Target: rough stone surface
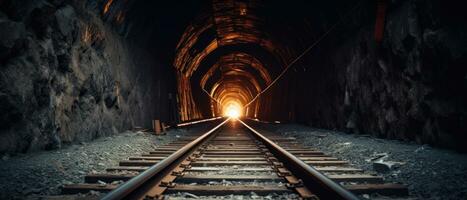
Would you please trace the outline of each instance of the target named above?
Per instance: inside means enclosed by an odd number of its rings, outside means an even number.
[[[388,140],[375,138],[368,135],[358,135],[328,130],[311,128],[303,125],[284,125],[267,126],[263,126],[263,128],[278,132],[286,136],[292,136],[307,145],[314,147],[328,154],[344,160],[348,160],[352,164],[369,172],[373,172],[384,177],[385,181],[389,182],[402,183],[407,185],[411,196],[420,199],[453,199],[451,200],[463,199],[467,194],[467,156],[453,151],[434,148],[425,145],[421,145],[410,142],[405,142],[394,140]],[[387,155],[384,160],[398,163],[398,167],[388,172],[380,173],[374,171],[372,162],[376,159],[381,158],[381,155]]]
[[[366,11],[375,9],[373,4],[366,5],[359,11],[353,12],[351,17],[346,18],[344,24],[355,28],[346,29],[341,26],[336,30],[302,61],[310,66],[305,72],[298,73],[300,83],[297,87],[299,91],[296,106],[296,119],[316,127],[337,128],[355,133],[370,134],[391,139],[408,140],[466,151],[467,107],[467,28],[465,24],[465,12],[460,9],[458,4],[446,1],[405,0],[407,1],[390,1],[382,44],[376,44],[374,37],[374,14]]]
[[[75,143],[118,133],[136,126],[151,127],[151,119],[160,118],[160,109],[164,108],[163,87],[157,80],[163,75],[157,73],[158,63],[143,49],[132,45],[131,41],[117,34],[110,25],[105,25],[102,19],[87,1],[56,1],[38,0],[16,1],[1,1],[0,12],[0,154],[8,152],[28,152],[44,149],[59,149],[63,143]]]

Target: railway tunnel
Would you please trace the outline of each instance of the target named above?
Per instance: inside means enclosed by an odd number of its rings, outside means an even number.
[[[170,127],[161,141],[183,134],[177,124],[213,123],[205,120],[229,117],[249,121],[258,127],[298,138],[334,153],[341,159],[353,159],[361,153],[362,169],[372,168],[372,162],[365,161],[381,154],[394,158],[399,169],[411,173],[401,175],[390,167],[392,175],[385,174],[385,179],[403,182],[411,176],[419,176],[421,163],[438,162],[445,151],[448,161],[425,170],[436,177],[435,169],[457,166],[452,172],[440,172],[448,183],[435,185],[424,190],[418,188],[429,181],[407,182],[415,187],[412,194],[423,199],[430,198],[428,190],[437,190],[432,199],[450,193],[446,199],[458,199],[466,194],[466,187],[447,187],[456,182],[454,176],[466,181],[467,163],[465,156],[467,142],[467,28],[463,8],[459,3],[439,0],[368,0],[292,1],[232,0],[181,1],[121,0],[21,0],[0,0],[0,153],[4,172],[41,157],[40,152],[61,152],[79,146],[94,145],[104,138],[118,138],[131,132],[155,132],[155,123],[163,123],[161,128]],[[4,198],[25,197],[24,192],[12,191],[16,186],[4,183]],[[31,191],[26,195],[56,194],[55,188]],[[126,146],[138,141],[138,137],[130,134]],[[87,171],[89,167],[80,166],[75,172]],[[66,170],[60,163],[53,166],[60,171]],[[414,156],[416,165],[407,161]],[[378,142],[392,144],[378,146]],[[420,152],[431,156],[419,156]],[[371,138],[364,141],[358,138]]]

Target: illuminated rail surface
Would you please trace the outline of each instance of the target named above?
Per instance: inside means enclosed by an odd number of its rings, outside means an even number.
[[[375,193],[391,196],[408,196],[408,191],[406,186],[398,184],[389,184],[384,182],[382,177],[369,174],[360,169],[351,166],[348,162],[327,155],[314,148],[303,145],[293,138],[262,130],[252,128],[260,122],[253,120],[244,120],[238,119],[238,113],[228,111],[231,117],[206,120],[202,123],[211,123],[213,128],[205,132],[183,137],[166,145],[158,147],[153,151],[121,161],[117,167],[108,167],[106,173],[90,174],[85,177],[85,183],[64,185],[62,190],[63,194],[85,193],[91,191],[109,192],[102,199],[133,199],[196,198],[235,195],[250,195],[267,196],[274,198],[319,199],[359,199],[358,195]],[[109,184],[116,181],[124,182],[120,184]]]

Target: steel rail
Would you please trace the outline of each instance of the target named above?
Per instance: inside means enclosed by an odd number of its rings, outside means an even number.
[[[133,192],[152,178],[159,175],[160,171],[161,172],[180,158],[187,153],[195,148],[203,142],[217,130],[230,120],[230,117],[221,123],[193,141],[187,144],[166,158],[154,165],[149,168],[135,177],[126,182],[117,188],[108,193],[108,194],[101,199],[106,200],[118,200],[123,199],[129,196]]]
[[[185,122],[174,125],[174,127],[181,127],[185,126],[192,125],[205,122],[212,121],[223,118],[224,117],[215,117],[213,118],[203,119],[195,121],[193,121]]]
[[[276,157],[285,164],[286,168],[290,170],[293,174],[301,179],[306,187],[312,192],[317,195],[320,199],[341,200],[359,200],[359,198],[352,193],[330,179],[320,172],[304,162],[267,138],[257,131],[239,119],[236,119],[252,132],[256,138],[262,142],[274,155]]]

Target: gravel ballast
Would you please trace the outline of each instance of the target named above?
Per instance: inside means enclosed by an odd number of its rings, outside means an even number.
[[[79,144],[67,145],[62,149],[50,151],[44,151],[26,154],[21,154],[12,156],[4,155],[0,161],[0,199],[21,199],[45,195],[56,195],[60,193],[60,188],[63,184],[80,183],[84,183],[84,176],[89,173],[96,173],[103,172],[107,167],[118,166],[118,162],[126,159],[131,156],[135,156],[152,150],[158,146],[162,145],[188,134],[196,130],[175,129],[168,131],[166,135],[157,136],[150,133],[136,131],[127,131],[123,133],[108,137],[99,138],[90,142],[83,142]]]
[[[407,185],[411,196],[417,199],[450,199],[457,200],[467,198],[467,155],[459,153],[449,150],[434,148],[427,145],[421,145],[408,142],[375,138],[367,135],[349,134],[343,132],[312,128],[307,126],[295,124],[277,124],[275,125],[262,125],[261,128],[276,132],[286,136],[294,137],[306,145],[314,147],[328,154],[343,160],[347,160],[353,165],[368,171],[371,171],[384,177],[387,182],[402,183]],[[373,166],[372,160],[383,156],[384,162],[394,162],[398,165],[387,172],[376,172]]]
[[[343,160],[347,160],[353,165],[369,172],[383,176],[386,182],[407,184],[411,197],[418,199],[465,199],[467,193],[467,155],[423,145],[406,142],[374,138],[367,135],[347,134],[342,132],[320,129],[294,124],[277,124],[275,125],[262,125],[261,128],[276,132],[288,137],[294,137],[306,145],[314,147],[328,154]],[[90,142],[63,146],[63,149],[15,155],[3,155],[0,161],[0,199],[22,199],[50,195],[56,195],[60,193],[60,185],[75,183],[83,183],[83,179],[86,174],[104,172],[105,168],[117,166],[119,161],[150,151],[159,146],[194,132],[198,132],[202,127],[187,130],[183,129],[170,130],[166,135],[156,136],[148,133],[129,131],[114,136],[99,138]],[[398,163],[397,166],[387,172],[376,172],[373,163],[375,158],[382,157],[383,161]],[[256,194],[241,196],[227,196],[220,199],[256,199]],[[260,198],[261,199],[284,199],[291,198],[291,196],[273,195]],[[175,199],[189,197],[189,194],[175,194],[170,197]],[[206,196],[201,198],[219,199],[219,198]],[[84,196],[83,199],[90,199],[90,196]],[[210,172],[214,175],[219,172]],[[98,198],[100,194],[93,195]]]

